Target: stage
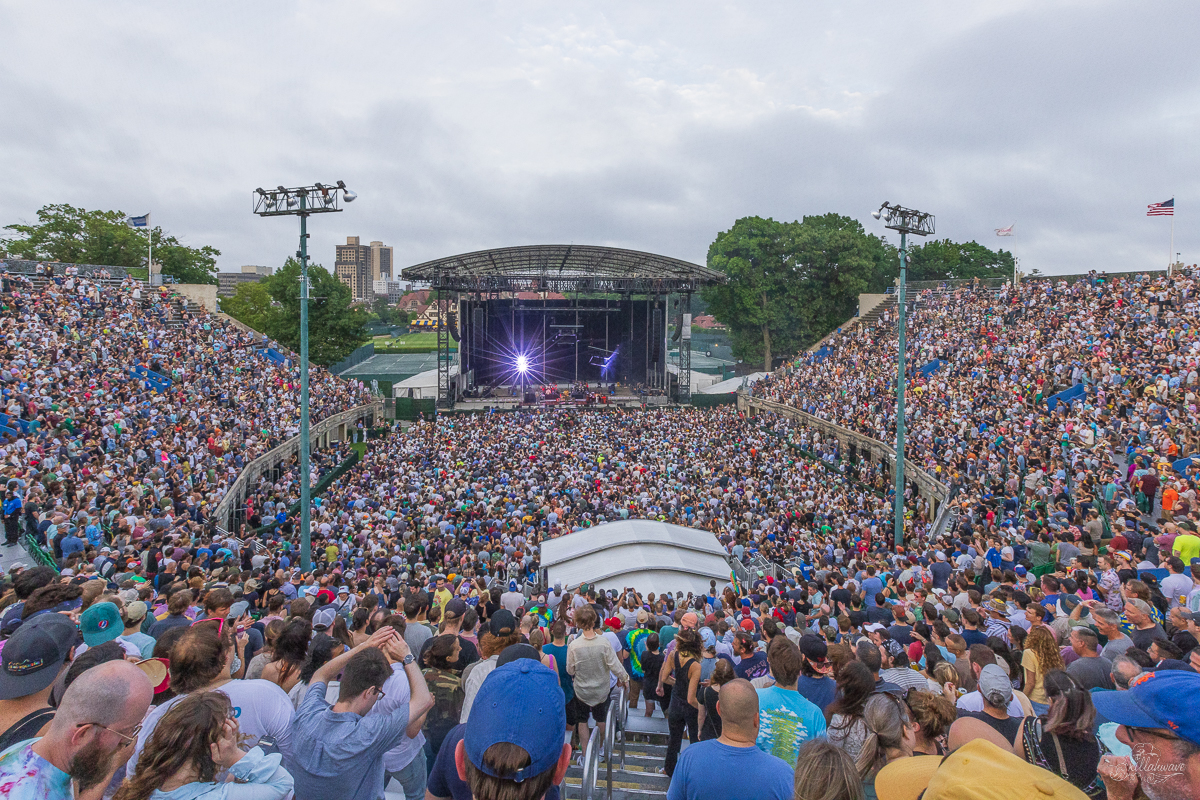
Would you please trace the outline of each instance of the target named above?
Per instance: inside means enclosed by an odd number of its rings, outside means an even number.
[[[520,409],[533,410],[573,409],[590,411],[617,408],[637,408],[663,406],[670,404],[670,399],[662,392],[639,394],[632,387],[620,385],[605,385],[599,388],[594,384],[585,390],[579,385],[561,384],[553,387],[543,386],[527,386],[524,392],[518,387],[499,387],[489,393],[487,397],[474,396],[475,392],[465,391],[456,402],[454,409],[466,411],[483,411],[492,409],[513,410]]]
[[[691,377],[691,300],[697,290],[726,280],[722,272],[668,257],[614,248],[567,245],[544,245],[502,248],[440,259],[403,269],[404,278],[429,283],[438,320],[437,405],[448,410],[461,403],[470,408],[643,406],[690,402],[693,387]],[[542,385],[555,387],[555,392],[541,392]]]

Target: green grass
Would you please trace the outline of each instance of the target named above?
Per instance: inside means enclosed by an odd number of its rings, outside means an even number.
[[[434,352],[437,348],[437,331],[423,331],[394,337],[376,337],[371,340],[376,348],[376,353],[389,354]],[[457,344],[451,341],[450,350],[457,350]]]
[[[421,331],[382,340],[376,339],[376,344],[382,344],[386,346],[427,346],[432,349],[436,349],[437,345],[437,335],[435,331]]]

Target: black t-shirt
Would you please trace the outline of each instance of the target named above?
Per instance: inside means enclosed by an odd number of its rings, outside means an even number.
[[[850,591],[844,587],[840,587],[829,593],[830,600],[836,603],[841,603],[843,610],[849,610],[852,600],[852,595]]]
[[[984,712],[959,711],[958,718],[969,717],[981,720],[999,732],[1010,743],[1014,742],[1017,734],[1022,724],[1022,718],[1012,717],[1005,719],[998,719]]]
[[[1155,624],[1153,627],[1145,630],[1134,629],[1128,633],[1129,637],[1133,640],[1135,646],[1143,650],[1148,651],[1150,646],[1155,639],[1167,639],[1166,635],[1161,626]]]
[[[721,734],[722,728],[722,722],[717,710],[717,703],[719,695],[719,691],[711,686],[702,688],[701,698],[705,711],[705,722],[699,733],[699,737],[701,741],[718,738]]]

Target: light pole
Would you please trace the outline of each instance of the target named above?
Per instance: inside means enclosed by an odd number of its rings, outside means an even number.
[[[300,217],[300,249],[296,252],[301,264],[300,289],[300,355],[301,387],[300,455],[301,518],[300,523],[301,545],[301,568],[305,571],[311,570],[310,489],[308,310],[309,283],[307,273],[307,216],[316,213],[340,212],[339,191],[347,204],[357,198],[356,194],[347,188],[341,180],[335,186],[318,184],[304,187],[288,188],[280,186],[273,190],[257,189],[253,195],[253,212],[262,217],[291,215]]]
[[[905,332],[906,316],[905,299],[907,259],[906,235],[910,233],[923,236],[934,233],[935,219],[932,215],[885,202],[872,216],[876,219],[883,219],[885,227],[900,232],[900,269],[897,299],[899,312],[898,323],[898,365],[896,383],[896,401],[895,491],[894,506],[895,523],[894,542],[898,547],[904,543],[905,443],[905,360],[906,352]]]

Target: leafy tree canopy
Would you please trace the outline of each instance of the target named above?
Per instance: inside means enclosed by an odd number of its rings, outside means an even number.
[[[354,304],[349,287],[320,265],[309,265],[308,273],[311,284],[308,307],[309,325],[309,355],[312,362],[326,366],[337,363],[365,342],[368,337],[367,325],[369,313]],[[300,261],[290,257],[282,268],[263,280],[261,284],[277,304],[267,316],[264,333],[295,352],[300,351]]]
[[[1013,254],[1007,250],[993,251],[975,242],[958,243],[947,239],[931,241],[909,248],[908,280],[932,280],[990,278],[1011,278],[1014,268]]]
[[[238,285],[234,296],[220,299],[220,310],[259,332],[266,332],[273,312],[270,291],[260,282],[246,282]]]
[[[117,266],[138,269],[146,269],[147,235],[144,230],[131,228],[126,223],[126,214],[121,211],[91,211],[64,204],[46,205],[38,211],[36,224],[15,223],[4,227],[15,234],[12,238],[0,239],[0,247],[15,258]],[[186,246],[156,226],[152,229],[154,261],[161,264],[163,274],[172,276],[181,283],[216,284],[216,258],[221,252],[208,245],[196,248]]]
[[[702,296],[712,314],[729,327],[735,355],[746,360],[762,360],[764,369],[770,370],[774,356],[792,353],[812,343],[853,314],[859,293],[880,289],[886,282],[882,274],[893,251],[877,236],[867,234],[856,220],[836,214],[826,214],[788,223],[757,217],[740,218],[729,231],[719,234],[709,250],[708,265],[729,275],[729,283],[704,289]]]

